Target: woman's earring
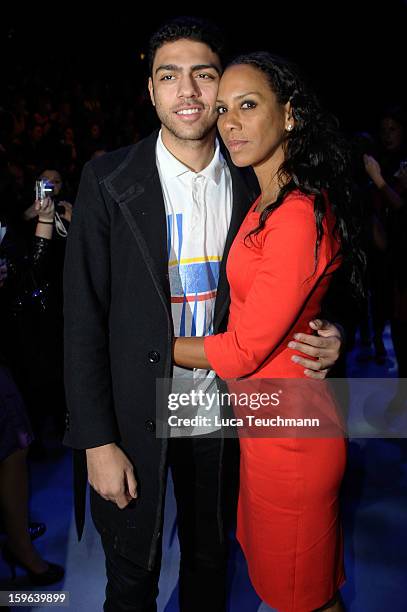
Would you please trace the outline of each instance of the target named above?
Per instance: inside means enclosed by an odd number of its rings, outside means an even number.
[[[292,124],[288,124],[286,129],[288,130],[286,131],[291,131],[293,129],[293,125]]]

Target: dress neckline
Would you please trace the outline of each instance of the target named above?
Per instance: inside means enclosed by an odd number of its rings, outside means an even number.
[[[261,193],[256,199],[251,208],[249,212],[250,212],[250,214],[260,215],[261,214],[260,212],[255,210],[259,201],[261,198]]]

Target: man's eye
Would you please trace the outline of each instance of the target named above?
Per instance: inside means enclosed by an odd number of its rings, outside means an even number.
[[[166,75],[164,76],[159,80],[163,81],[167,81],[172,79],[175,77],[172,75]]]
[[[198,78],[204,80],[212,80],[214,79],[213,75],[206,73],[200,73],[196,75],[197,77]]]
[[[223,114],[228,111],[227,110],[225,107],[217,107],[217,109],[216,109],[218,114],[221,115],[219,114]]]

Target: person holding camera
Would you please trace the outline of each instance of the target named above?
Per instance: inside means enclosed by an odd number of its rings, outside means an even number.
[[[406,120],[404,109],[400,107],[393,107],[385,110],[382,114],[379,125],[377,155],[364,155],[364,168],[371,182],[370,187],[371,204],[380,228],[380,239],[377,243],[374,263],[371,267],[371,295],[372,317],[377,364],[385,365],[386,350],[383,341],[383,333],[386,322],[390,319],[393,342],[399,367],[399,377],[404,379],[407,364],[405,347],[406,329],[406,277],[404,267],[405,256],[406,198],[406,191],[403,167],[407,155]]]
[[[376,210],[380,210],[383,220],[383,251],[385,255],[387,266],[385,270],[388,292],[387,298],[392,340],[397,363],[399,380],[396,392],[387,409],[386,418],[390,421],[406,408],[407,348],[407,277],[405,266],[407,251],[407,152],[406,126],[407,122],[404,111],[400,108],[393,108],[384,113],[380,125],[381,156],[376,160],[374,156],[364,155],[365,170],[371,181],[371,197]]]
[[[6,219],[7,229],[1,248],[1,253],[7,268],[8,280],[3,293],[3,317],[6,323],[3,345],[12,373],[23,396],[29,412],[32,425],[38,437],[41,423],[40,394],[34,391],[38,386],[41,379],[37,366],[44,344],[41,337],[42,313],[46,310],[47,300],[47,281],[54,224],[55,207],[51,198],[45,198],[43,202],[37,201],[33,204],[37,212],[37,221],[35,225],[34,236],[27,236],[24,227],[14,219]],[[36,440],[33,449],[40,443]],[[39,394],[38,401],[33,400]]]
[[[45,239],[46,240],[51,240],[53,235],[53,231],[55,214],[55,206],[53,200],[48,197],[43,200],[36,200],[34,204],[35,207],[38,212],[38,216],[35,234],[36,237]]]
[[[62,177],[56,170],[44,170],[36,184],[36,199],[22,216],[7,220],[8,229],[5,244],[10,265],[10,281],[8,291],[8,314],[12,336],[9,348],[11,367],[28,409],[36,439],[31,449],[32,454],[45,455],[45,447],[41,441],[44,437],[44,426],[50,416],[58,435],[62,436],[65,409],[62,370],[62,272],[66,237],[73,208],[69,202],[59,199],[62,189]]]
[[[40,175],[39,180],[46,184],[48,193],[56,205],[59,216],[68,223],[71,223],[72,213],[72,204],[64,199],[60,198],[63,193],[63,183],[61,174],[56,169],[46,169]],[[33,204],[24,211],[23,218],[28,221],[38,216],[40,209],[37,199]]]

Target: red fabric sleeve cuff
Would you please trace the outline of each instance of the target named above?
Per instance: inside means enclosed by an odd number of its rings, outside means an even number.
[[[204,340],[204,350],[207,358],[212,368],[220,378],[225,379],[228,377],[227,367],[225,367],[225,364],[221,357],[221,334],[217,334],[219,335],[206,336]]]

